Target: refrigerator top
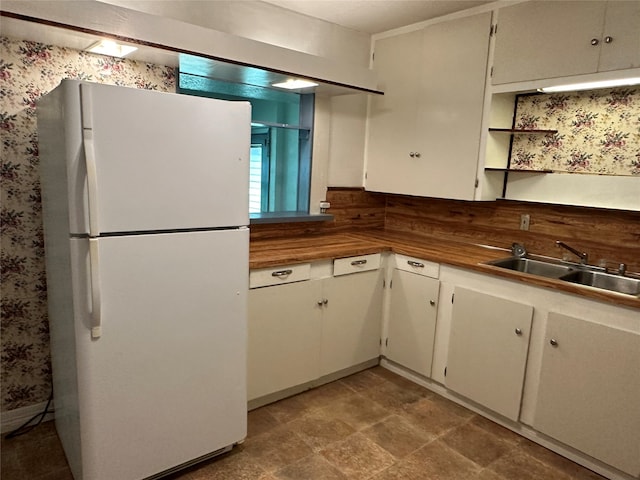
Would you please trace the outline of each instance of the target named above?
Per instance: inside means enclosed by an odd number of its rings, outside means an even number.
[[[233,227],[248,225],[248,190],[251,108],[249,102],[235,102],[76,81],[65,81],[38,104],[39,128],[42,143],[43,185],[49,176],[60,181],[60,169],[65,171],[69,214],[70,234],[98,236],[108,233],[182,230]],[[61,134],[65,142],[54,139]]]

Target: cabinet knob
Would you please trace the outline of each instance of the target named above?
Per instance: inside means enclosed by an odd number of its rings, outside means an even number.
[[[552,338],[549,342],[553,347],[557,347],[558,345],[558,344],[557,340]]]
[[[414,153],[416,152],[410,152],[409,155],[410,157],[414,158],[416,154]]]
[[[326,306],[328,303],[328,298],[327,300],[326,298],[322,300],[322,304]]]
[[[605,43],[608,44],[612,43],[613,39],[614,38],[610,36],[606,36],[604,39]]]
[[[429,302],[430,306],[435,306],[436,302],[434,300],[430,300]]]
[[[591,42],[590,42],[592,46],[597,46],[599,43],[599,39],[595,38],[591,39]]]
[[[521,336],[522,334],[522,330],[519,328],[515,328],[515,333],[517,336]]]
[[[415,156],[416,158],[420,158],[421,156],[420,152],[415,152]]]
[[[317,303],[318,306],[322,306],[323,304],[323,300],[318,300]]]

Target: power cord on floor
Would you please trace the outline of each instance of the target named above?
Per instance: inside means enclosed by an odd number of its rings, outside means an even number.
[[[10,439],[27,433],[32,430],[36,427],[41,424],[45,417],[49,413],[54,413],[54,411],[49,409],[51,403],[53,398],[53,391],[51,391],[47,402],[45,407],[42,412],[38,413],[32,417],[20,426],[12,431],[5,435],[4,439]],[[38,419],[36,423],[32,425],[30,425],[35,419]]]

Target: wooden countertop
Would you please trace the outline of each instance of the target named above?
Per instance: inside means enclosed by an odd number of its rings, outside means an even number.
[[[441,238],[412,235],[398,232],[379,230],[365,230],[351,233],[303,236],[262,240],[252,240],[250,244],[250,268],[255,269],[375,253],[386,251],[408,255],[435,262],[464,268],[528,284],[557,290],[617,305],[640,309],[640,298],[574,284],[569,282],[541,277],[484,264],[483,262],[509,256],[511,252],[500,248],[446,240]]]

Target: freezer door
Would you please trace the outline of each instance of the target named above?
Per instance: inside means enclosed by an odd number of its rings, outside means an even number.
[[[108,237],[97,240],[99,255],[99,285],[91,285],[88,239],[71,239],[74,277],[101,291],[102,336],[92,340],[90,328],[91,294],[79,287],[76,303],[76,339],[83,478],[91,480],[136,480],[156,474],[242,440],[246,435],[246,327],[248,276],[248,229],[225,231]]]
[[[88,204],[80,204],[77,208],[87,208],[94,235],[112,232],[150,231],[248,225],[248,168],[250,141],[250,104],[106,85],[79,83],[82,108],[83,152],[86,160]],[[71,233],[88,233],[88,225],[72,226]],[[71,218],[86,219],[87,215],[79,212]]]

